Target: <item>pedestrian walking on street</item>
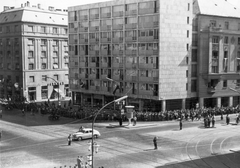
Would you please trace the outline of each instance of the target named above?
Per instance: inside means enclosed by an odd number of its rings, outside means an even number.
[[[23,117],[25,115],[25,111],[23,107],[22,112]]]
[[[182,119],[180,119],[179,122],[180,130],[182,130]]]
[[[157,144],[157,138],[156,135],[153,139],[154,149],[157,150],[158,149]]]
[[[68,139],[68,144],[70,147],[72,140],[72,136],[73,135],[69,134]]]
[[[227,113],[226,120],[226,121],[227,126],[230,122],[230,119],[228,114]]]

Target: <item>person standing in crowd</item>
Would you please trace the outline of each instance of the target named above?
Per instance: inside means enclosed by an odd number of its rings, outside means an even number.
[[[68,144],[70,147],[72,140],[72,136],[73,135],[69,134],[68,139]]]
[[[182,119],[180,118],[179,122],[180,130],[182,130]]]
[[[133,126],[135,126],[137,121],[137,117],[135,115],[133,118]]]
[[[228,114],[227,113],[226,120],[226,121],[227,126],[230,122],[230,119]]]
[[[158,149],[157,144],[157,138],[156,135],[153,139],[154,149],[157,150]]]
[[[77,164],[78,168],[83,168],[83,157],[82,156],[80,157],[78,156],[77,160]]]
[[[213,115],[212,118],[212,126],[214,129],[215,125],[215,115]]]

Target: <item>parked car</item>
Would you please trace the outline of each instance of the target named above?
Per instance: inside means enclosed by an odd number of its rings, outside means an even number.
[[[92,129],[90,128],[84,128],[82,129],[77,132],[72,134],[72,139],[75,140],[80,140],[92,138]],[[93,137],[96,138],[100,137],[101,135],[98,130],[93,129]]]

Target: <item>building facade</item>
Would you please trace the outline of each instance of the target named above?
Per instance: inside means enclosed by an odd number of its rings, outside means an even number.
[[[0,94],[1,98],[16,100],[21,100],[25,97],[29,101],[47,101],[48,99],[53,100],[61,99],[69,96],[68,73],[68,39],[67,16],[67,10],[65,11],[56,10],[52,7],[46,10],[41,8],[40,4],[31,7],[29,2],[19,8],[9,7],[4,7],[4,11],[0,13],[0,71],[1,87]]]
[[[118,0],[85,5],[68,7],[69,45],[70,64],[69,69],[69,85],[72,92],[73,103],[78,104],[84,104],[89,103],[93,105],[99,104],[102,105],[113,99],[127,94],[129,96],[127,103],[133,105],[140,110],[147,110],[156,111],[187,108],[192,108],[197,103],[197,70],[195,64],[191,60],[192,27],[193,11],[192,0]]]
[[[216,1],[199,0],[194,2],[193,7],[194,11],[193,28],[193,34],[192,61],[196,63],[198,71],[198,94],[200,107],[216,107],[237,106],[240,102],[239,91],[240,85],[240,9],[224,0]]]

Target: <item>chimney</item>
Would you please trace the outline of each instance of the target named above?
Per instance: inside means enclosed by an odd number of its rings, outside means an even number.
[[[3,11],[9,10],[9,6],[4,6],[3,9]]]
[[[25,5],[21,4],[21,8],[25,7],[23,6]]]
[[[27,1],[27,7],[30,7],[30,3],[31,2]]]
[[[41,9],[41,4],[37,4],[38,9]]]

